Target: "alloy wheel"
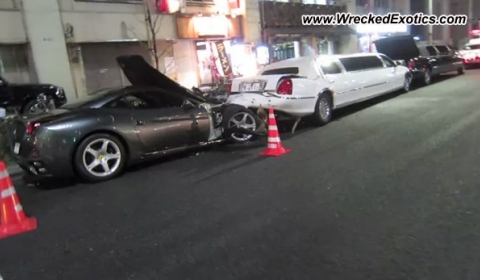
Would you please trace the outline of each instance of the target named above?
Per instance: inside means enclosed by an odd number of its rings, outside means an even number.
[[[228,122],[228,127],[236,127],[250,130],[255,131],[256,129],[256,121],[254,117],[250,114],[246,112],[238,112],[232,116]],[[249,140],[254,136],[250,134],[232,133],[231,137],[235,140],[239,142],[244,142]]]
[[[119,147],[116,143],[108,139],[101,138],[90,142],[84,150],[82,158],[84,167],[87,172],[94,176],[99,177],[105,177],[117,171],[120,166],[121,160],[122,155]]]
[[[320,116],[323,120],[327,120],[330,118],[331,112],[332,111],[330,105],[329,101],[324,97],[320,99],[319,104],[319,110]]]

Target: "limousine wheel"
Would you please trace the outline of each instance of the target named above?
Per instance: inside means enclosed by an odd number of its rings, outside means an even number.
[[[406,93],[410,91],[411,83],[412,83],[412,79],[411,75],[407,75],[409,74],[405,75],[405,77],[403,87],[403,92]]]
[[[424,81],[423,79],[424,85],[430,85],[431,83],[431,78],[432,80],[431,73],[430,69],[426,69],[424,72]]]
[[[314,123],[319,126],[325,125],[326,124],[331,121],[333,108],[332,107],[332,100],[329,94],[325,93],[322,93],[319,97],[316,103],[315,112],[313,118],[314,116]]]

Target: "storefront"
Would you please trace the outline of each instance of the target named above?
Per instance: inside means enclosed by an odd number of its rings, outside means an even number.
[[[359,41],[359,52],[376,52],[375,47],[373,43],[375,40],[387,37],[409,34],[409,26],[402,24],[385,24],[371,25],[365,24],[367,25],[357,25],[356,28],[357,34]]]
[[[247,76],[255,74],[258,68],[255,53],[251,44],[243,42],[243,36],[241,26],[241,17],[232,17],[216,14],[208,16],[206,15],[183,15],[177,16],[177,24],[178,38],[181,40],[189,40],[194,47],[194,58],[196,61],[196,68],[198,85],[216,83],[225,78],[230,78],[240,76]],[[185,68],[181,65],[176,65],[180,68]]]

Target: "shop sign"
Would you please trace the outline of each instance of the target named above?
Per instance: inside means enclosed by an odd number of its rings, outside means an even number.
[[[226,37],[228,36],[228,29],[229,23],[226,17],[220,16],[215,16],[211,17],[194,17],[194,27],[199,36],[211,36],[220,35]]]
[[[230,76],[232,75],[232,71],[230,62],[228,58],[226,49],[223,41],[214,41],[218,54],[218,58],[220,62],[223,72],[224,76]]]
[[[164,13],[171,14],[177,12],[180,8],[180,0],[155,0],[155,5],[158,13]]]
[[[230,10],[240,9],[238,8],[240,8],[240,4],[239,1],[241,0],[228,0],[228,5]]]

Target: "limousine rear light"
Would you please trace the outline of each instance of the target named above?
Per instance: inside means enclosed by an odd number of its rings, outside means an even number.
[[[291,79],[287,78],[283,79],[282,79],[278,85],[277,89],[277,93],[281,95],[291,95],[293,91],[293,83]]]
[[[413,61],[409,61],[408,64],[408,68],[413,69],[417,68],[416,67],[415,62]]]

